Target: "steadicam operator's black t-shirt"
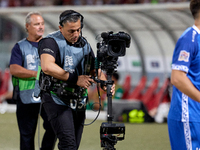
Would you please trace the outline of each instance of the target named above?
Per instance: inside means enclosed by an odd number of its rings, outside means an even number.
[[[59,65],[60,66],[61,66],[60,55],[59,48],[56,42],[53,38],[44,38],[39,42],[38,51],[39,56],[41,56],[41,54],[48,54],[52,55],[55,59],[55,63]]]

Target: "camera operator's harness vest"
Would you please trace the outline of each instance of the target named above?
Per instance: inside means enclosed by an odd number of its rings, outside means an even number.
[[[14,88],[17,86],[19,87],[19,95],[22,102],[22,103],[26,104],[33,103],[40,103],[41,101],[40,97],[37,98],[35,97],[34,96],[35,81],[36,79],[35,77],[27,78],[20,78],[13,76],[12,79],[13,84]],[[38,64],[40,60],[39,57],[38,53],[38,49],[35,47],[25,39],[24,39],[20,41],[19,40],[18,44],[22,54],[23,62],[23,67],[29,70],[38,71]]]
[[[60,54],[61,64],[63,64],[63,66],[61,66],[66,72],[75,73],[79,76],[84,74],[84,64],[85,58],[84,56],[89,54],[91,50],[89,45],[85,39],[83,37],[82,40],[84,40],[85,44],[83,47],[76,47],[68,45],[64,37],[59,30],[47,36],[48,37],[53,38],[56,42],[59,48]],[[79,106],[76,106],[82,104],[86,105],[87,95],[87,90],[83,90],[86,92],[83,92],[81,97],[79,100],[75,99],[69,99],[66,95],[66,98],[65,99],[71,103],[69,104],[71,108],[75,109]],[[51,95],[56,104],[65,105],[67,104],[59,97],[55,93],[51,91]],[[66,89],[71,92],[74,92],[74,88],[68,87]],[[78,70],[77,66],[81,66],[80,67]],[[82,107],[81,105],[80,107]]]

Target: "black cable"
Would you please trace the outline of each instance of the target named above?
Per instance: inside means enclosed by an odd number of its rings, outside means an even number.
[[[96,121],[99,116],[101,109],[102,108],[101,103],[100,91],[99,88],[100,90],[99,85],[97,82],[97,89],[99,100],[99,107],[97,115],[93,121],[88,124],[83,124],[86,126],[90,125]],[[96,69],[96,75],[98,78],[98,69]],[[93,106],[95,104],[94,102]]]
[[[42,106],[42,101],[40,104],[39,114],[38,119],[38,146],[39,150],[40,150],[40,119]]]
[[[84,124],[84,126],[86,126],[90,125],[96,121],[99,116],[101,108],[102,108],[101,105],[101,101],[99,89],[99,85],[97,83],[97,88],[99,99],[99,107],[97,115],[94,119],[93,121],[88,124]]]

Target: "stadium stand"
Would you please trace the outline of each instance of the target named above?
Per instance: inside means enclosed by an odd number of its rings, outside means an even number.
[[[159,82],[159,78],[157,77],[155,77],[152,82],[151,85],[150,85],[142,96],[140,100],[141,100],[147,109],[148,113],[152,108],[153,102],[154,97],[155,98]]]
[[[124,92],[122,98],[123,99],[127,99],[127,98],[129,94],[129,92],[131,88],[131,76],[129,75],[127,75],[122,86],[124,90]]]
[[[168,78],[167,78],[164,83],[160,89],[156,94],[154,98],[153,100],[152,98],[152,102],[151,109],[156,108],[158,107],[161,102],[169,102],[169,96],[168,87],[170,83],[168,82],[170,82]]]
[[[137,99],[141,99],[142,95],[142,93],[146,85],[147,78],[145,77],[147,76],[142,76],[139,83],[138,84],[133,90],[132,93],[131,91],[127,98],[129,100]]]

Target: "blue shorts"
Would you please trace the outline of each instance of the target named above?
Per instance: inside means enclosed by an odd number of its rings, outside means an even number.
[[[171,146],[171,150],[200,150],[200,123],[198,122],[188,122],[190,123],[184,122],[173,120],[168,118],[168,129],[170,141]]]

